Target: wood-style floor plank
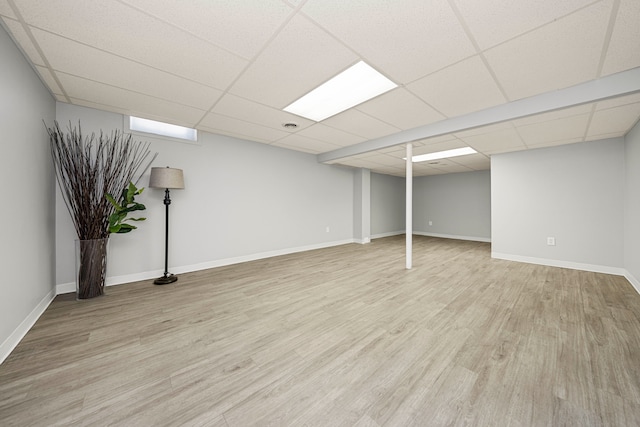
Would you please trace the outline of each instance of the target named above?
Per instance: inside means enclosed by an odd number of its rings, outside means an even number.
[[[490,244],[414,236],[414,269],[404,269],[404,236],[375,240],[367,245],[346,245],[180,275],[177,283],[158,287],[147,281],[107,288],[105,296],[90,301],[75,301],[72,295],[59,295],[0,368],[0,426],[93,426],[106,425],[165,426],[366,426],[485,425],[489,426],[586,425],[640,425],[640,296],[623,277],[490,259]]]

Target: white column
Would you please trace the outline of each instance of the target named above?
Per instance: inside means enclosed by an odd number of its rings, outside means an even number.
[[[407,143],[406,148],[406,269],[412,269],[412,192],[413,175],[412,164],[412,143]]]

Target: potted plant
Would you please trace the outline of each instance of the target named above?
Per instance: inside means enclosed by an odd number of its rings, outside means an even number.
[[[77,261],[76,296],[79,300],[103,295],[106,276],[106,258],[109,233],[130,231],[136,227],[125,223],[127,213],[144,209],[144,205],[136,204],[132,198],[143,191],[137,189],[134,184],[149,166],[155,157],[150,158],[149,144],[131,140],[132,136],[116,130],[107,135],[101,131],[98,137],[93,133],[89,136],[83,136],[80,124],[74,128],[70,122],[67,132],[63,132],[56,120],[52,128],[47,128],[50,139],[50,146],[57,180],[77,234]],[[120,202],[114,200],[112,194],[122,194],[125,198]],[[134,193],[129,194],[130,188]],[[124,210],[124,217],[120,217]]]

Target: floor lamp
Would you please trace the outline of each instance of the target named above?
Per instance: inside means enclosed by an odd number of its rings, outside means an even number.
[[[164,205],[166,209],[165,222],[165,260],[164,275],[153,282],[157,285],[162,285],[176,282],[178,277],[168,272],[168,246],[169,224],[169,206],[171,202],[169,189],[184,189],[184,184],[183,171],[180,169],[172,168],[166,167],[167,168],[157,167],[151,168],[149,187],[152,188],[165,189]]]

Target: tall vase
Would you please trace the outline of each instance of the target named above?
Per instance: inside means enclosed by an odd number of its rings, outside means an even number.
[[[76,299],[87,299],[103,295],[106,276],[108,237],[99,239],[81,240],[76,240]]]

